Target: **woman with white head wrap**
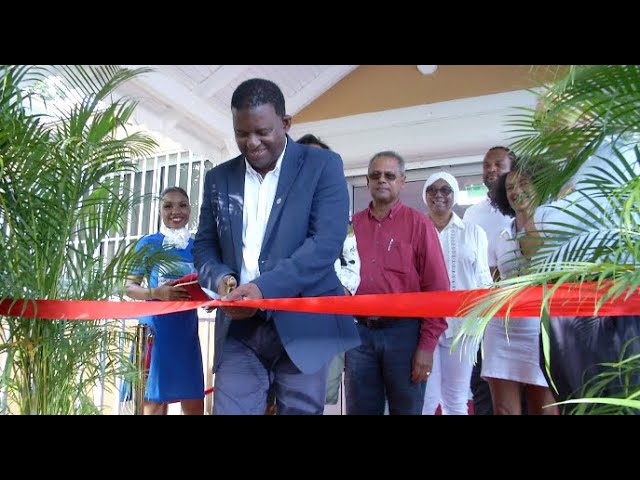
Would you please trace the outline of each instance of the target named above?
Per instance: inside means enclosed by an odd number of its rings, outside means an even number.
[[[454,176],[446,172],[442,172],[433,173],[426,181],[423,187],[422,195],[422,199],[425,204],[429,207],[427,199],[427,189],[432,185],[439,180],[443,180],[452,191],[453,197],[452,196],[453,202],[451,207],[455,206],[459,199],[459,186],[457,181]],[[439,182],[439,189],[442,184],[443,183]]]
[[[451,290],[460,290],[480,288],[491,284],[491,278],[487,261],[487,238],[483,229],[477,225],[465,222],[452,210],[459,197],[459,188],[457,180],[450,173],[438,172],[430,176],[424,184],[423,193],[423,200],[427,208],[427,213],[438,231],[451,285]],[[468,415],[468,400],[473,359],[477,350],[477,344],[472,342],[461,343],[462,352],[458,351],[452,353],[450,349],[454,337],[462,323],[463,319],[447,317],[448,328],[441,336],[434,352],[433,369],[427,383],[422,414],[433,415],[440,403],[444,415],[451,414]]]

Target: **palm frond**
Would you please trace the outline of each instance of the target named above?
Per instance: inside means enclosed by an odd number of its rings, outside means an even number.
[[[513,140],[512,147],[517,153],[546,165],[548,169],[534,182],[543,202],[554,198],[564,185],[574,176],[581,166],[598,148],[605,139],[611,138],[620,146],[626,142],[636,143],[632,138],[640,132],[640,65],[598,65],[593,66],[572,66],[565,78],[551,85],[547,85],[540,96],[539,107],[534,110],[523,110],[518,114],[514,114],[508,125],[512,127]]]
[[[132,71],[116,66],[62,66],[43,69],[30,66],[4,66],[0,67],[0,226],[5,234],[0,236],[0,298],[107,299],[120,289],[133,263],[142,261],[131,245],[122,245],[116,255],[107,259],[100,252],[103,240],[110,232],[124,233],[127,214],[141,199],[124,188],[120,179],[136,170],[135,159],[152,151],[156,144],[148,135],[137,131],[128,132],[128,124],[136,104],[128,99],[112,99],[114,88],[144,71]],[[11,401],[24,413],[97,413],[90,391],[98,382],[130,369],[130,363],[118,347],[124,338],[120,325],[109,322],[68,322],[11,317],[1,319],[3,342],[0,353],[6,354],[0,377]],[[67,97],[68,108],[53,109],[45,116],[31,113],[30,101],[41,94],[37,84],[53,73],[59,79],[56,88]]]

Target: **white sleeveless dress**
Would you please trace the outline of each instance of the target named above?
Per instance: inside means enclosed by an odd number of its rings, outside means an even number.
[[[505,320],[501,318],[495,318],[490,321],[485,331],[483,343],[484,354],[481,374],[482,378],[494,378],[547,387],[548,385],[540,367],[539,339],[540,329],[540,317],[535,317],[509,318],[505,329]],[[516,235],[514,219],[510,228],[505,230],[495,239],[499,270],[502,278],[508,278],[517,275],[519,267],[523,261]]]

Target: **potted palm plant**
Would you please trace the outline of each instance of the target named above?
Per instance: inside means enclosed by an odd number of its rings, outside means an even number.
[[[0,227],[0,299],[107,299],[120,289],[135,256],[125,245],[110,258],[100,254],[101,242],[109,232],[123,231],[127,213],[139,199],[129,192],[121,179],[135,170],[134,159],[150,154],[157,144],[147,135],[126,130],[136,104],[129,99],[112,99],[116,87],[145,70],[130,70],[114,66],[65,66],[49,67],[2,65],[0,71]],[[122,331],[108,321],[66,321],[0,316],[0,390],[3,395],[2,412],[26,414],[99,414],[92,395],[93,387],[106,379],[108,384],[120,374],[133,374],[130,363],[121,354]],[[59,96],[67,100],[64,106],[54,105],[44,114],[34,112],[33,105],[47,99],[39,85],[53,75]]]
[[[615,317],[598,317],[597,308],[603,301],[633,295],[640,284],[640,189],[640,154],[638,148],[640,129],[640,65],[597,65],[593,66],[572,66],[539,91],[538,107],[515,114],[510,124],[514,135],[512,147],[521,159],[523,167],[535,170],[534,185],[537,205],[544,205],[535,211],[542,240],[523,275],[500,282],[494,292],[467,310],[467,320],[457,340],[463,340],[465,334],[479,337],[493,314],[528,286],[539,285],[546,289],[541,308],[543,364],[551,387],[567,413],[638,413],[640,406],[640,314]],[[593,316],[558,318],[549,316],[547,304],[555,289],[569,283],[586,284],[595,286],[601,299]]]

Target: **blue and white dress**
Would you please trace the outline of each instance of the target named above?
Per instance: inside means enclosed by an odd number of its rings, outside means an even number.
[[[150,326],[154,337],[145,396],[145,400],[155,402],[173,402],[200,399],[204,398],[204,379],[201,349],[198,333],[198,320],[197,309],[187,311],[143,317],[139,321]],[[182,261],[171,263],[171,271],[157,266],[153,266],[148,279],[149,287],[154,288],[188,274],[195,272],[192,255],[193,239],[189,239],[187,249],[177,249],[173,247],[165,250],[167,253],[176,255]],[[149,253],[163,248],[164,234],[158,233],[141,238],[135,247],[137,252],[149,246]],[[144,275],[144,271],[132,271],[132,275]]]

